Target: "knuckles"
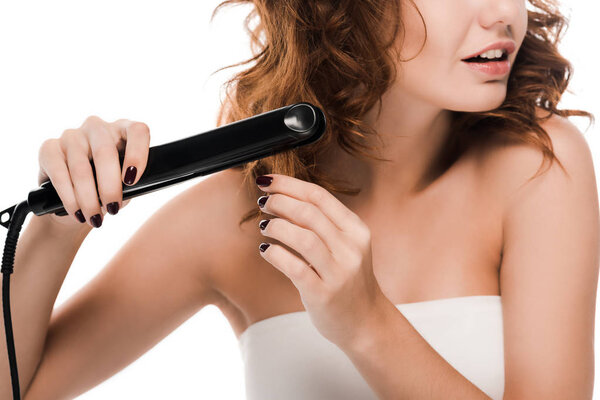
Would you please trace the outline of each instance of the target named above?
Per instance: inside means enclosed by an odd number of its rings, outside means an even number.
[[[306,270],[307,268],[305,264],[301,262],[293,262],[295,263],[290,263],[288,272],[293,276],[294,279],[302,279],[302,276],[307,272]]]
[[[301,239],[301,241],[300,245],[303,250],[308,253],[315,253],[320,250],[320,245],[319,245],[321,241],[315,233],[309,230],[309,234],[305,235],[306,236]]]
[[[150,130],[147,124],[143,122],[137,121],[133,121],[135,122],[132,122],[128,129],[132,131],[135,131],[144,134],[144,135],[149,137],[150,135]]]
[[[369,247],[371,243],[371,237],[372,239],[370,228],[363,223],[363,224],[359,225],[358,231],[359,239],[364,247]]]
[[[64,130],[60,138],[60,141],[67,141],[71,140],[75,137],[79,135],[79,131],[76,129],[68,129]]]
[[[306,224],[311,221],[315,220],[316,214],[316,208],[313,204],[305,204],[300,207],[299,208],[299,209],[294,211],[295,217],[297,220],[301,222]]]
[[[91,115],[87,117],[82,125],[83,126],[89,126],[100,125],[106,122],[99,117],[100,116],[95,115]]]
[[[112,156],[117,151],[115,146],[110,144],[101,144],[91,150],[97,155],[105,155]]]
[[[53,138],[49,138],[45,140],[44,140],[40,146],[38,153],[38,157],[39,157],[43,154],[55,148],[57,140],[58,139]]]
[[[326,196],[325,189],[315,184],[312,184],[312,187],[307,196],[308,200],[312,203],[315,204],[319,204],[323,202]]]

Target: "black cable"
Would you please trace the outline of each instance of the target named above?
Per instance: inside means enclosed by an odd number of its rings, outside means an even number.
[[[2,289],[3,311],[8,356],[9,360],[14,400],[20,400],[20,392],[17,365],[10,308],[10,274],[12,274],[14,269],[14,261],[18,239],[23,224],[27,215],[31,211],[26,200],[16,205],[13,213],[7,235],[3,255],[1,272],[3,275]]]

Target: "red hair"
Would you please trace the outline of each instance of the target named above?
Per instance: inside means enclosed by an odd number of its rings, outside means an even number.
[[[293,103],[307,101],[321,108],[329,122],[324,136],[315,143],[235,167],[243,171],[245,186],[255,198],[263,194],[253,180],[258,176],[271,173],[284,174],[317,184],[329,191],[356,195],[361,189],[338,185],[319,168],[316,158],[332,146],[338,146],[356,157],[386,161],[367,152],[373,149],[360,143],[358,139],[371,135],[378,137],[377,132],[363,121],[364,116],[381,98],[395,80],[397,74],[393,43],[402,27],[400,1],[372,0],[309,1],[301,0],[225,0],[216,7],[211,18],[225,5],[253,3],[254,7],[246,17],[244,27],[251,37],[252,58],[217,70],[254,62],[252,66],[225,82],[226,100],[220,107],[217,124],[226,124]],[[451,140],[439,162],[448,166],[474,142],[499,134],[509,140],[532,144],[540,149],[544,156],[541,168],[546,160],[556,161],[564,168],[554,153],[551,140],[541,124],[553,115],[567,116],[585,116],[593,123],[594,115],[582,110],[559,110],[557,106],[572,77],[572,64],[560,55],[557,46],[568,23],[553,0],[527,0],[535,8],[528,11],[528,28],[509,77],[506,98],[502,105],[494,110],[482,112],[452,112]],[[396,21],[389,37],[372,29],[389,16],[389,5],[392,9],[392,21]],[[245,214],[240,223],[262,215],[262,210],[255,208]],[[251,29],[250,24],[256,16],[259,22]],[[545,116],[538,115],[539,108],[547,111]]]

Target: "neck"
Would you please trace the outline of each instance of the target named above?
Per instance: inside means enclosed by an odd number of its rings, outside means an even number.
[[[391,161],[359,160],[336,146],[324,161],[324,166],[328,174],[335,178],[340,179],[362,189],[359,195],[349,197],[354,201],[373,203],[376,198],[392,198],[394,202],[415,196],[434,179],[433,170],[437,165],[437,161],[448,139],[451,111],[438,108],[429,103],[410,97],[399,91],[388,91],[382,98],[381,114],[377,115],[378,104],[367,113],[365,121],[374,128],[382,140],[380,142],[371,136],[361,140],[369,146],[377,146],[378,150],[373,154]]]

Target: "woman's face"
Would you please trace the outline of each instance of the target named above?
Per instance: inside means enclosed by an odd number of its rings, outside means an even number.
[[[420,54],[415,57],[422,45],[425,38],[425,29],[418,13],[408,0],[402,0],[402,18],[405,25],[406,34],[400,55],[402,60],[412,59],[399,63],[397,85],[408,94],[443,109],[458,111],[474,112],[491,110],[500,106],[506,97],[507,83],[510,72],[490,74],[470,68],[469,63],[461,60],[479,52],[487,46],[499,42],[511,41],[515,44],[514,52],[508,55],[511,70],[518,51],[525,36],[527,27],[526,0],[414,0],[427,27],[427,40]],[[485,63],[483,67],[490,67],[492,63]]]

